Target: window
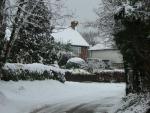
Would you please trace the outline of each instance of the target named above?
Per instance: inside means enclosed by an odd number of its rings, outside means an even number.
[[[73,53],[77,56],[80,56],[81,52],[81,47],[76,47],[72,46]]]

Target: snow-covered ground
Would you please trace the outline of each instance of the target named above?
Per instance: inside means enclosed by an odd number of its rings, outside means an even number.
[[[146,93],[142,94],[137,94],[139,95],[135,94],[130,94],[122,99],[122,101],[121,101],[117,104],[115,105],[113,111],[112,109],[112,113],[150,113],[150,94],[149,93]],[[147,111],[148,109],[149,111]]]
[[[111,110],[112,106],[113,106],[121,100],[121,99],[125,94],[125,85],[124,83],[120,84],[108,83],[87,83],[69,82],[65,82],[64,84],[57,81],[51,80],[47,80],[43,81],[24,81],[14,82],[12,81],[8,82],[0,81],[0,113],[30,113],[31,111],[35,111],[32,113],[47,113],[45,112],[35,112],[43,108],[49,110],[48,113],[52,113],[53,110],[55,112],[53,113],[62,113],[66,110],[68,110],[76,106],[85,105],[89,106],[93,106],[95,111],[99,111],[103,109]],[[54,110],[59,110],[59,112],[57,111]]]

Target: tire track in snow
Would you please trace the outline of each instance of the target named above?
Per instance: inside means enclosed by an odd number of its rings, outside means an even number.
[[[110,96],[109,98],[105,98],[102,100],[101,101],[101,102],[97,100],[98,101],[93,101],[86,103],[79,103],[81,104],[77,103],[79,104],[75,103],[70,103],[66,102],[65,104],[65,102],[60,104],[48,105],[45,106],[41,108],[35,110],[29,113],[109,113],[108,109],[109,110],[112,106],[113,107],[114,104],[112,103],[108,103],[106,102],[105,104],[105,100],[109,101],[108,100],[111,102],[112,99],[116,99],[113,97],[111,98]]]

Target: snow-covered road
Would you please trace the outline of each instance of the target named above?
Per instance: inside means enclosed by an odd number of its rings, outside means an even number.
[[[116,101],[120,101],[121,100],[117,97],[109,97],[107,98],[99,99],[87,102],[83,102],[75,103],[70,100],[68,103],[68,101],[61,103],[48,105],[32,111],[31,113],[110,113],[114,111],[112,110],[115,104],[115,103],[119,103]]]
[[[108,113],[106,112],[111,113],[112,109],[117,104],[118,104],[121,99],[125,94],[125,84],[123,83],[119,84],[111,83],[87,83],[69,82],[65,82],[65,84],[63,84],[57,81],[49,80],[45,80],[47,81],[28,81],[10,82],[6,82],[0,81],[0,113]]]

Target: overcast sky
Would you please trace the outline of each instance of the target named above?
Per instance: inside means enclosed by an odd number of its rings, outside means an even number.
[[[79,21],[80,24],[85,22],[86,21],[91,21],[96,20],[96,15],[93,11],[93,9],[98,7],[98,6],[101,2],[101,0],[66,0],[66,5],[70,11],[71,9],[75,14],[76,18],[75,19]]]

